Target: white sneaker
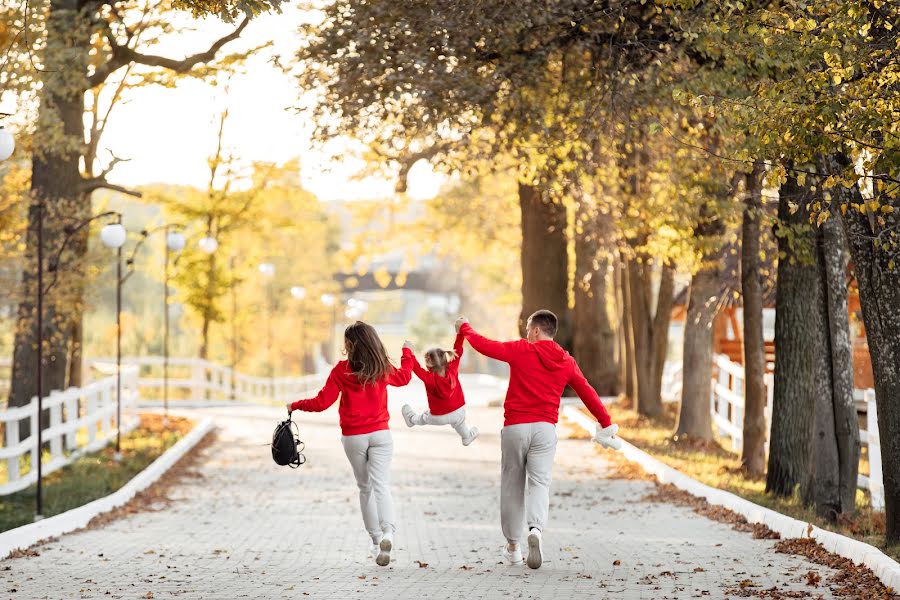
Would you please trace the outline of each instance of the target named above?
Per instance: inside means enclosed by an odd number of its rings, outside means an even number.
[[[376,558],[379,553],[380,549],[379,544],[373,542],[369,548],[368,553],[370,557],[371,558]]]
[[[509,550],[509,543],[503,545],[501,552],[503,559],[513,565],[521,564],[523,561],[520,544],[517,544],[514,550]]]
[[[532,528],[529,533],[527,540],[528,540],[528,547],[527,566],[532,569],[537,569],[541,567],[542,563],[542,534],[540,530],[535,528]]]
[[[462,443],[465,447],[469,445],[479,436],[479,429],[476,427],[470,427],[469,431],[470,433],[469,437],[462,438]]]
[[[406,404],[401,407],[401,412],[408,427],[413,427],[414,425],[413,420],[412,420],[415,415],[415,413],[411,406]]]
[[[383,537],[379,545],[379,551],[376,557],[376,564],[379,566],[387,566],[390,562],[392,547],[392,533],[386,533]]]

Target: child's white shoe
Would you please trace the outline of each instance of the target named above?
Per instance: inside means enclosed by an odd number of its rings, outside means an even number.
[[[523,561],[520,544],[516,544],[515,549],[511,550],[509,548],[509,543],[503,545],[501,552],[503,559],[513,565],[521,564]]]
[[[413,427],[414,425],[413,419],[415,415],[415,413],[411,406],[406,404],[401,407],[401,412],[408,427]]]
[[[538,569],[542,564],[542,534],[540,530],[536,528],[532,528],[529,533],[528,538],[528,547],[527,566],[532,569]]]
[[[387,566],[390,562],[392,547],[392,533],[385,533],[379,545],[379,551],[376,558],[376,564],[379,566]]]
[[[368,552],[370,558],[376,558],[379,553],[380,549],[379,544],[373,542],[370,546]]]
[[[470,427],[469,432],[469,436],[462,438],[462,443],[465,447],[469,445],[479,436],[479,429],[476,427]]]

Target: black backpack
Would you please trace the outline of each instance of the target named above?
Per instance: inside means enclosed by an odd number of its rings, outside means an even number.
[[[306,459],[302,452],[305,446],[303,442],[299,439],[299,432],[297,426],[290,418],[279,423],[274,430],[271,446],[272,456],[276,464],[283,466],[288,465],[292,468],[296,468],[305,463]]]

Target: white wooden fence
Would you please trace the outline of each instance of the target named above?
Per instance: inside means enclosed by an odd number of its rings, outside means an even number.
[[[181,400],[232,400],[248,402],[265,400],[277,402],[300,399],[318,391],[326,380],[327,374],[292,377],[265,377],[249,376],[213,362],[195,358],[170,358],[168,383],[169,399],[174,402]],[[163,358],[158,356],[142,357],[123,357],[122,363],[137,369],[141,400],[161,400],[163,396],[164,379],[163,374]],[[102,373],[116,370],[114,362],[109,359],[90,360],[91,367]]]
[[[713,423],[720,436],[730,438],[733,451],[740,451],[742,446],[744,408],[744,370],[742,365],[731,362],[725,355],[716,355],[714,359],[714,373],[711,383],[710,410]],[[860,430],[860,444],[867,446],[869,463],[869,476],[859,474],[858,487],[870,490],[873,509],[884,510],[884,495],[880,443],[877,424],[877,410],[874,390],[854,390],[854,396],[859,410],[865,411],[867,419],[866,430]],[[667,401],[679,401],[681,394],[681,366],[673,363],[664,370],[663,387],[663,399]],[[770,430],[774,379],[770,372],[765,377],[767,396],[765,411],[767,438]]]
[[[51,392],[43,401],[42,406],[49,418],[48,427],[42,431],[42,440],[46,445],[43,455],[43,475],[48,474],[70,463],[81,455],[102,449],[116,434],[116,377],[111,375],[83,387]],[[6,468],[5,480],[0,475],[0,496],[19,491],[36,482],[38,409],[36,397],[28,405],[6,409],[0,413],[4,436],[3,445],[0,449],[0,463],[4,463]],[[127,433],[139,423],[132,411],[138,395],[138,373],[136,368],[129,367],[122,370],[122,432]],[[23,440],[20,436],[20,427],[28,432]]]

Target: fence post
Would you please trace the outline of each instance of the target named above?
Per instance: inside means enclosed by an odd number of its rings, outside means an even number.
[[[72,424],[70,429],[66,432],[65,439],[65,446],[66,450],[71,451],[75,450],[77,446],[77,431],[73,423],[79,418],[79,413],[78,408],[81,391],[76,389],[65,401],[65,422]]]
[[[867,427],[870,471],[869,482],[871,501],[873,510],[885,510],[884,494],[880,435],[878,427],[876,398],[874,389],[867,389],[864,396],[867,407]]]
[[[11,448],[16,446],[20,443],[19,432],[20,419],[10,420],[5,422],[5,428],[6,434],[5,439],[7,448]],[[20,453],[7,458],[8,480],[10,482],[17,481],[20,477]]]
[[[30,434],[29,438],[31,442],[29,451],[31,459],[29,474],[29,479],[37,480],[37,461],[40,460],[40,454],[36,444],[38,431],[40,424],[40,416],[38,410],[38,402],[36,397],[33,397],[29,405],[30,423]]]
[[[57,428],[62,422],[62,398],[59,397],[62,395],[59,391],[51,391],[49,398],[49,428]],[[51,461],[58,457],[62,458],[63,454],[62,449],[62,443],[63,441],[61,433],[57,433],[44,439],[49,442]]]

